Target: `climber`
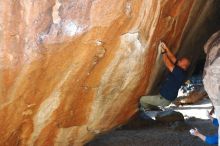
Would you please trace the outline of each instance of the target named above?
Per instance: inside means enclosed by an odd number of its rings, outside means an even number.
[[[190,132],[190,134],[199,138],[203,141],[208,144],[218,144],[218,133],[213,135],[207,136],[206,136],[202,134],[195,128],[196,129],[191,129]],[[207,110],[207,115],[212,122],[214,126],[218,127],[219,125],[218,121],[217,119],[212,117],[212,113],[209,113]]]
[[[181,86],[184,82],[186,78],[186,72],[190,65],[190,60],[185,57],[183,57],[177,60],[177,59],[175,56],[165,44],[166,43],[161,42],[158,47],[160,52],[161,52],[163,59],[164,62],[169,72],[168,76],[167,76],[165,81],[163,82],[161,87],[160,89],[160,93],[159,95],[149,96],[142,96],[140,99],[140,110],[149,110],[156,107],[161,106],[163,107],[168,105],[177,98],[178,91]]]

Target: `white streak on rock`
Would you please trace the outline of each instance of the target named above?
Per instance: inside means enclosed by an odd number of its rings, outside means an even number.
[[[122,36],[121,35],[121,40],[123,40],[121,43],[122,46],[125,46],[122,48],[126,49],[130,49],[127,51],[131,51],[132,48],[134,51],[141,51],[138,53],[143,53],[145,51],[145,47],[143,47],[140,41],[139,37],[139,33],[135,32],[136,33],[128,33]]]
[[[132,6],[131,2],[127,2],[125,8],[125,14],[130,17],[132,12]]]
[[[90,127],[90,131],[96,132],[94,131],[98,130],[102,130],[100,129],[95,129],[95,124],[100,124],[93,121],[98,121],[103,118],[108,111],[115,112],[114,110],[109,110],[112,109],[112,105],[117,106],[113,103],[117,98],[121,98],[122,103],[125,103],[122,101],[127,99],[123,96],[123,92],[125,89],[130,90],[127,92],[132,92],[135,87],[135,86],[132,85],[136,85],[139,81],[141,77],[140,74],[143,70],[144,69],[139,67],[143,65],[144,61],[142,56],[146,56],[145,44],[142,44],[140,40],[140,36],[139,32],[134,32],[136,33],[127,33],[121,36],[121,42],[119,52],[118,50],[116,54],[117,54],[106,70],[103,74],[99,87],[96,90],[96,97],[95,102],[92,107],[90,119],[91,124]],[[118,73],[117,70],[122,70],[123,72]],[[105,108],[99,108],[105,104]],[[138,70],[134,70],[138,68],[141,68]],[[106,88],[103,88],[105,84]],[[119,110],[121,109],[116,109]]]
[[[49,122],[50,118],[55,110],[57,109],[60,103],[61,88],[65,82],[66,81],[67,81],[69,76],[70,76],[74,69],[74,64],[73,64],[64,72],[63,77],[49,97],[42,103],[40,107],[38,112],[34,118],[34,130],[31,137],[29,143],[30,141],[29,145],[33,145],[36,140],[36,139],[39,135],[41,131]]]
[[[59,9],[61,5],[62,4],[58,1],[60,0],[56,0],[55,5],[53,8],[52,16],[53,18],[53,23],[58,23],[56,24],[60,23],[61,19],[59,15]]]

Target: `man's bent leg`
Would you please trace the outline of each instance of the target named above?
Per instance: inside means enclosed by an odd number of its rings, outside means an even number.
[[[142,96],[140,99],[140,104],[143,108],[148,109],[149,109],[153,106],[151,105],[156,106],[164,106],[162,107],[167,106],[172,102],[166,99],[160,95],[155,95],[153,96]]]

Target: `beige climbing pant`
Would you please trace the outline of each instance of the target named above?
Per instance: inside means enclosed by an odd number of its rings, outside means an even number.
[[[140,104],[143,108],[147,108],[146,109],[151,107],[152,106],[160,106],[164,107],[169,105],[169,104],[172,102],[166,99],[160,95],[154,95],[152,96],[142,96],[140,99]]]

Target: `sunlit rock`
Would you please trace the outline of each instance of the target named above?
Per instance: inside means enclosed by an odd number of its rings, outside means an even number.
[[[204,48],[207,55],[206,60],[206,62],[204,70],[204,80],[203,78],[205,88],[208,93],[209,97],[211,98],[214,105],[216,106],[220,106],[220,96],[219,98],[220,92],[220,31],[219,31],[212,35],[212,36],[207,42]]]
[[[220,120],[220,31],[217,32],[211,36],[205,45],[204,49],[207,55],[206,60],[204,71],[204,80],[203,78],[204,84],[205,90],[206,90],[215,108],[215,113],[218,119],[219,122]],[[219,141],[220,143],[220,138]]]
[[[141,95],[150,93],[158,88],[165,69],[158,51],[157,46],[160,40],[165,41],[170,48],[177,54],[182,46],[189,43],[186,39],[188,35],[193,36],[199,31],[208,14],[207,11],[213,10],[213,0],[206,1],[194,0],[98,0],[74,0],[70,1],[54,0],[37,0],[33,1],[19,0],[14,1],[8,0],[0,0],[0,7],[0,130],[0,145],[9,146],[21,145],[52,146],[82,145],[98,134],[109,130],[126,122],[137,110],[137,103]],[[180,50],[187,54],[191,53],[187,50],[195,48],[185,48]],[[193,53],[202,52],[198,48]]]

